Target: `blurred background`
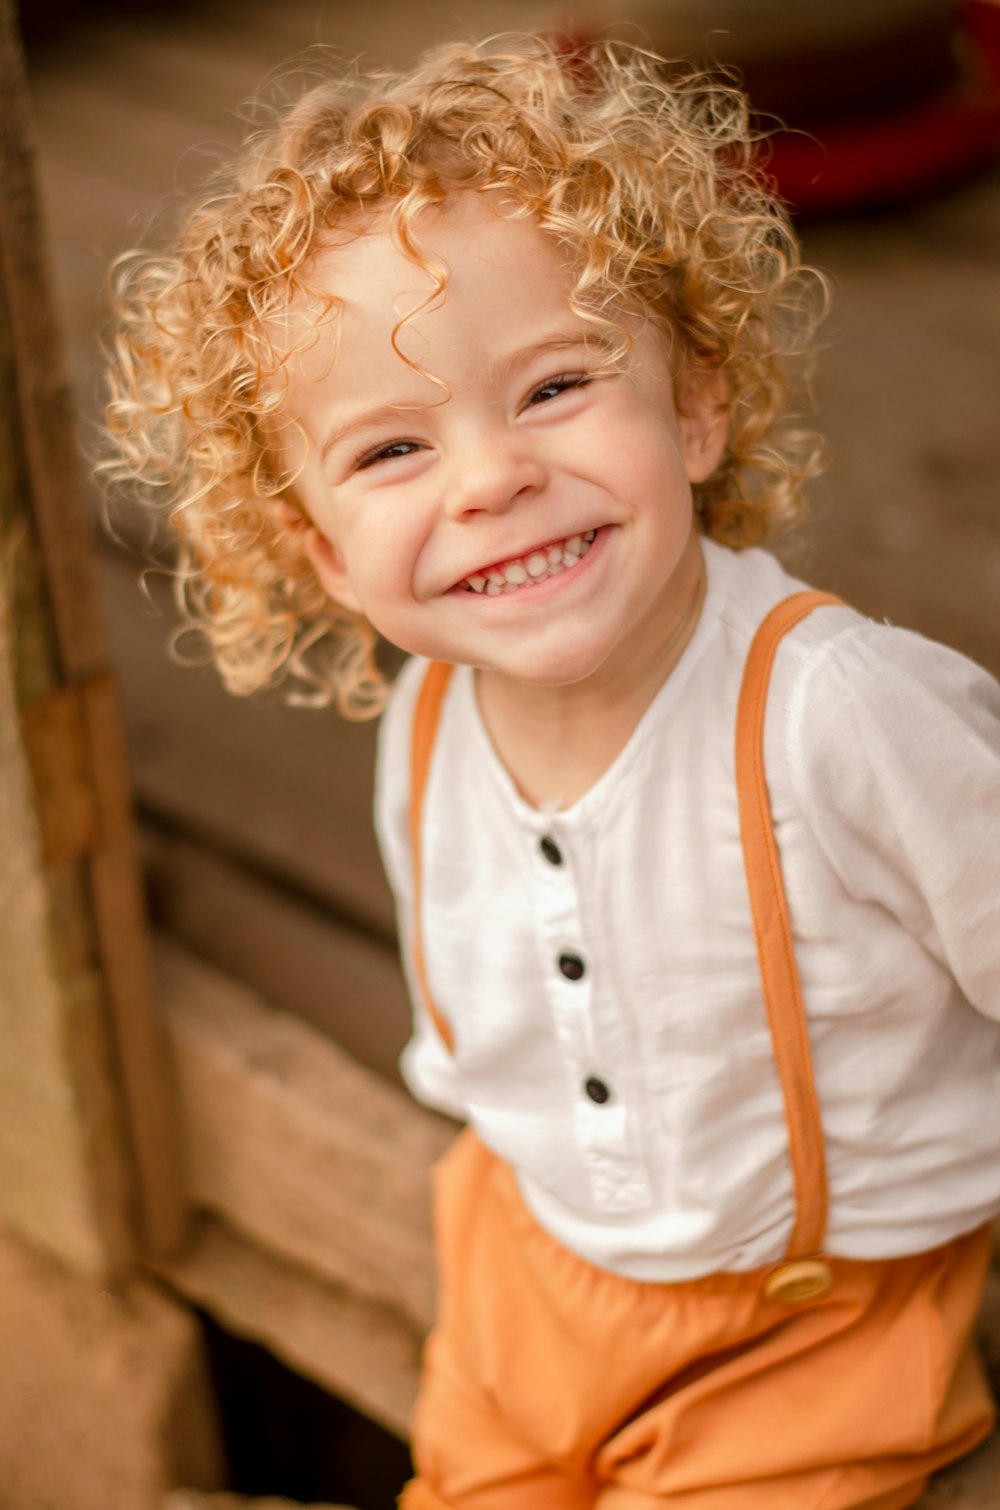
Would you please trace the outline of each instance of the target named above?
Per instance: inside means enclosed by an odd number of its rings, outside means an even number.
[[[760,112],[790,128],[774,138],[769,163],[796,212],[807,259],[831,276],[835,298],[815,387],[816,421],[829,440],[830,471],[813,489],[810,522],[781,552],[799,573],[868,612],[946,641],[1000,673],[1000,446],[997,397],[1000,360],[1000,8],[988,0],[818,0],[796,6],[777,0],[364,0],[118,0],[23,0],[22,15],[45,213],[69,364],[86,443],[99,400],[98,338],[106,319],[104,282],[109,261],[123,249],[168,235],[178,208],[243,134],[249,105],[290,59],[314,66],[317,48],[392,66],[445,38],[546,27],[576,38],[609,33],[740,71]],[[392,910],[369,829],[373,729],[342,724],[334,713],[287,709],[276,694],[239,703],[222,692],[211,669],[181,669],[168,659],[169,584],[151,579],[152,605],[139,594],[137,557],[98,531],[96,541],[112,657],[121,679],[152,919],[190,950],[329,1037],[391,1083],[408,1012],[394,956]],[[333,1499],[329,1452],[313,1461],[301,1435],[286,1452],[299,1469],[261,1468],[265,1423],[246,1401],[234,1411],[235,1488]],[[340,1492],[366,1507],[386,1506],[406,1466],[388,1437],[379,1448],[386,1483],[378,1483],[371,1456]],[[219,1332],[215,1353],[229,1380],[255,1378],[249,1356],[230,1361],[231,1341]],[[297,1400],[287,1408],[305,1433],[312,1408]],[[335,1431],[319,1404],[317,1439]],[[258,1402],[271,1385],[243,1391]]]

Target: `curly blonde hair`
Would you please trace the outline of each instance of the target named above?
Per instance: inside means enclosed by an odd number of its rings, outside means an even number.
[[[335,702],[349,718],[377,713],[386,696],[372,627],[326,598],[288,522],[292,479],[277,478],[263,437],[281,410],[288,350],[271,341],[272,317],[308,290],[310,264],[328,232],[378,210],[402,248],[438,281],[442,276],[423,261],[412,227],[420,211],[456,192],[502,191],[505,201],[557,240],[573,268],[572,307],[606,325],[625,310],[642,309],[669,331],[684,368],[722,369],[729,393],[727,452],[713,476],[694,490],[698,523],[707,536],[744,548],[793,521],[801,510],[801,482],[817,470],[818,442],[788,414],[788,357],[808,351],[819,314],[816,280],[803,268],[789,220],[761,174],[746,99],[719,79],[679,69],[634,46],[605,42],[568,54],[542,39],[437,48],[405,75],[346,73],[311,88],[247,145],[223,184],[188,213],[173,255],[127,254],[116,267],[116,330],[106,420],[109,450],[102,469],[113,484],[139,484],[145,503],[167,515],[180,543],[174,586],[185,624],[203,632],[227,688],[242,695],[291,677],[296,701]]]

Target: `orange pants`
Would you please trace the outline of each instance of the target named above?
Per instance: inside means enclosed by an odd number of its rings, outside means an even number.
[[[438,1167],[436,1195],[441,1282],[440,1319],[427,1347],[424,1382],[413,1427],[417,1478],[403,1491],[403,1510],[646,1510],[665,1505],[704,1510],[899,1510],[917,1500],[930,1472],[970,1449],[988,1434],[995,1412],[970,1340],[988,1263],[989,1235],[982,1229],[924,1255],[880,1262],[833,1260],[835,1286],[820,1299],[790,1306],[764,1296],[761,1271],[666,1284],[634,1282],[588,1264],[550,1238],[527,1212],[509,1169],[466,1131]]]

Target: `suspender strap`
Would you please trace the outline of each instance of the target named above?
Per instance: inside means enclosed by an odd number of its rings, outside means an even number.
[[[422,813],[424,796],[442,703],[453,669],[448,663],[432,662],[425,675],[415,707],[411,751],[410,830],[413,871],[413,963],[427,1010],[439,1034],[449,1051],[454,1052],[454,1039],[450,1025],[436,1006],[428,985],[423,942],[422,888]]]
[[[757,632],[747,658],[737,714],[736,745],[736,773],[742,843],[764,996],[784,1101],[795,1192],[796,1218],[786,1256],[796,1260],[821,1251],[826,1227],[828,1196],[824,1142],[814,1081],[806,1021],[764,769],[763,742],[766,701],[773,661],[781,639],[816,607],[840,602],[830,594],[806,591],[782,601],[767,615]]]

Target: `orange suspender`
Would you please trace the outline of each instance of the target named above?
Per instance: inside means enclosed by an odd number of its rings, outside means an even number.
[[[792,1261],[821,1251],[825,1231],[828,1199],[824,1143],[812,1069],[808,1033],[763,764],[763,730],[771,670],[780,639],[816,607],[840,603],[832,594],[806,590],[779,603],[761,623],[748,654],[739,700],[736,728],[736,777],[742,841],[763,992],[784,1101],[795,1192],[796,1218],[786,1257]],[[410,821],[414,884],[413,963],[427,1010],[447,1047],[454,1052],[454,1033],[433,999],[428,984],[422,938],[422,895],[421,830],[423,800],[441,707],[453,666],[432,662],[424,678],[415,709],[411,757],[411,806]]]
[[[439,1034],[450,1051],[454,1053],[454,1038],[450,1025],[438,1009],[429,988],[423,946],[422,909],[422,833],[421,829],[423,800],[442,702],[454,667],[448,664],[433,661],[426,672],[415,707],[411,749],[410,829],[413,870],[413,964],[427,1010]]]
[[[833,595],[808,590],[782,601],[766,616],[754,637],[745,667],[736,722],[736,775],[742,844],[764,997],[784,1101],[795,1192],[796,1217],[786,1256],[793,1260],[821,1251],[826,1227],[828,1196],[824,1142],[814,1082],[808,1032],[764,769],[763,738],[767,693],[775,654],[782,638],[816,607],[839,602]]]

